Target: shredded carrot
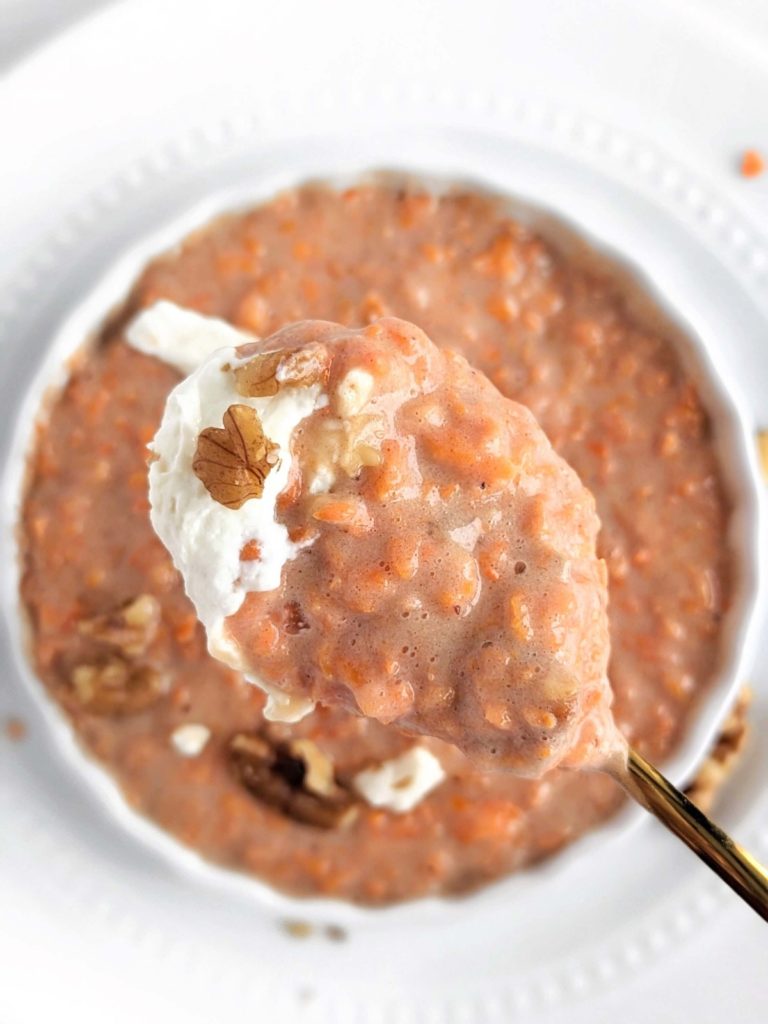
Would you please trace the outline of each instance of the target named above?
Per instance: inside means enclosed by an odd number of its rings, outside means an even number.
[[[761,175],[765,169],[765,159],[757,150],[749,149],[743,153],[740,166],[741,174],[745,177],[752,178]]]
[[[261,547],[258,542],[254,540],[249,540],[242,548],[240,552],[240,561],[258,561],[261,557]]]

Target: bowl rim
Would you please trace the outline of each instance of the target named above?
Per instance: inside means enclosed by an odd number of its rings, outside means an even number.
[[[638,807],[624,807],[554,855],[521,871],[499,877],[468,894],[423,896],[380,907],[356,904],[333,897],[300,897],[288,895],[258,877],[208,861],[126,803],[114,777],[80,746],[73,728],[36,675],[27,654],[27,625],[19,593],[20,569],[18,522],[34,425],[44,418],[47,405],[69,378],[68,358],[89,342],[124,299],[147,262],[177,245],[188,233],[218,218],[259,205],[282,191],[315,182],[339,189],[369,181],[416,185],[437,193],[466,189],[497,199],[512,215],[529,223],[560,249],[578,248],[580,256],[621,282],[641,320],[651,315],[672,337],[687,372],[692,375],[712,421],[718,458],[732,507],[725,540],[736,559],[732,600],[724,617],[718,667],[705,694],[701,695],[683,736],[663,770],[676,785],[684,785],[714,739],[732,703],[755,648],[761,588],[763,494],[748,408],[716,347],[707,344],[707,329],[689,314],[683,316],[650,272],[600,237],[599,233],[553,201],[545,203],[516,187],[514,193],[493,170],[431,172],[407,160],[372,167],[365,159],[339,173],[293,173],[284,170],[249,183],[214,189],[129,244],[71,305],[61,318],[26,385],[5,463],[0,471],[0,494],[6,522],[13,525],[0,539],[12,571],[5,574],[2,597],[15,668],[46,723],[51,738],[73,772],[88,783],[111,818],[143,844],[191,876],[283,913],[357,924],[387,919],[406,910],[429,919],[501,896],[523,876],[544,879],[590,849],[625,834],[647,817]]]

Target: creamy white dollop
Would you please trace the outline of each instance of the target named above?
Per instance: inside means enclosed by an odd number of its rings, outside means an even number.
[[[243,333],[221,319],[204,316],[194,311],[185,309],[169,301],[161,300],[137,315],[127,329],[126,338],[131,346],[172,366],[185,377],[191,374],[210,356],[218,349],[237,346],[256,340],[253,336]]]
[[[176,386],[167,399],[162,423],[151,445],[155,457],[149,468],[149,490],[152,524],[183,577],[186,590],[207,633],[210,654],[239,671],[247,671],[238,648],[226,635],[224,620],[239,609],[248,592],[273,590],[280,586],[282,567],[300,548],[290,540],[286,527],[276,519],[276,499],[287,484],[291,467],[291,437],[299,422],[329,401],[319,385],[284,387],[275,396],[255,398],[241,396],[235,389],[232,368],[248,361],[237,355],[236,347],[255,340],[223,322],[162,302],[141,313],[126,332],[130,344],[164,360],[184,372],[192,362],[204,361]],[[191,468],[200,432],[208,427],[221,427],[223,415],[232,404],[248,405],[257,411],[266,437],[278,446],[279,461],[266,476],[262,497],[248,500],[238,509],[228,508],[213,499]],[[253,677],[248,677],[268,693],[266,717],[284,721],[296,721],[315,707],[311,700],[293,698]],[[250,541],[258,543],[262,555],[258,560],[240,561],[240,551]]]
[[[176,727],[171,734],[171,743],[174,749],[183,757],[192,758],[200,755],[210,739],[211,733],[208,727],[200,723],[185,723]]]
[[[430,751],[419,745],[414,745],[402,755],[360,772],[352,779],[355,790],[372,806],[384,808],[397,813],[406,813],[414,807],[445,778],[445,772],[438,758]]]

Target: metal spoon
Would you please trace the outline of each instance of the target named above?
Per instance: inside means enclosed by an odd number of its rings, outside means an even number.
[[[728,885],[764,919],[768,921],[768,872],[760,863],[716,825],[654,767],[635,751],[630,748],[627,756],[611,762],[604,767],[636,801],[652,813],[671,831],[677,836]]]

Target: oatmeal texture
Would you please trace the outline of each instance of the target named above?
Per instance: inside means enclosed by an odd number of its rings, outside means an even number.
[[[324,399],[293,429],[290,477],[272,510],[298,545],[284,566],[278,588],[253,587],[225,622],[227,662],[271,691],[280,690],[305,702],[338,706],[411,732],[451,742],[481,766],[535,778],[559,764],[596,763],[611,747],[606,570],[594,551],[598,525],[593,497],[554,450],[527,408],[504,397],[458,353],[438,349],[417,326],[397,318],[383,318],[358,331],[320,320],[297,322],[257,343],[218,351],[174,393],[210,409],[209,388],[219,395],[224,381],[233,403],[303,386],[286,368],[303,358],[314,365]],[[254,418],[237,432],[238,459],[233,464],[231,435],[200,420],[196,452],[185,472],[196,475],[213,500],[236,511],[231,492],[244,469],[271,446],[276,460],[288,455],[266,438],[256,409],[232,403],[222,417],[226,423],[238,409]],[[180,472],[174,400],[152,445],[150,503],[160,499],[165,512],[155,524],[164,541],[168,515],[175,517],[169,549],[184,576],[188,514],[199,509],[201,490],[187,503],[188,486],[175,491],[167,507],[168,465]],[[262,555],[247,538],[240,579]]]
[[[617,284],[570,259],[513,219],[491,198],[465,192],[437,197],[418,190],[367,184],[341,193],[310,185],[202,229],[148,267],[94,346],[75,357],[70,381],[37,429],[23,511],[24,575],[22,590],[32,627],[32,653],[40,678],[71,720],[84,747],[115,774],[130,804],[213,861],[253,873],[293,894],[326,894],[375,905],[427,894],[465,892],[557,850],[614,811],[621,798],[613,781],[597,774],[555,770],[538,782],[479,771],[453,747],[430,740],[447,778],[406,814],[372,807],[354,794],[353,776],[410,750],[414,740],[390,726],[324,707],[292,726],[264,721],[262,693],[206,655],[204,635],[166,551],[151,529],[148,516],[146,451],[178,374],[167,365],[124,344],[124,327],[137,311],[164,298],[266,337],[289,321],[317,317],[359,327],[390,314],[417,322],[438,345],[462,353],[504,393],[528,406],[558,451],[595,496],[602,527],[597,546],[608,567],[613,709],[625,736],[646,756],[659,762],[673,749],[717,663],[720,621],[730,595],[724,536],[729,513],[705,411],[669,340],[635,321]],[[322,827],[292,814],[312,775],[296,740],[310,740],[333,765],[333,784],[350,796],[350,809]],[[156,599],[161,619],[137,654],[135,638],[79,624],[119,620],[142,594]],[[258,738],[260,759],[248,778],[278,775],[295,794],[280,806],[244,785],[242,735]],[[185,722],[206,726],[211,737],[196,757],[181,757],[170,738]],[[109,691],[114,711],[105,713],[91,703],[100,686]]]

